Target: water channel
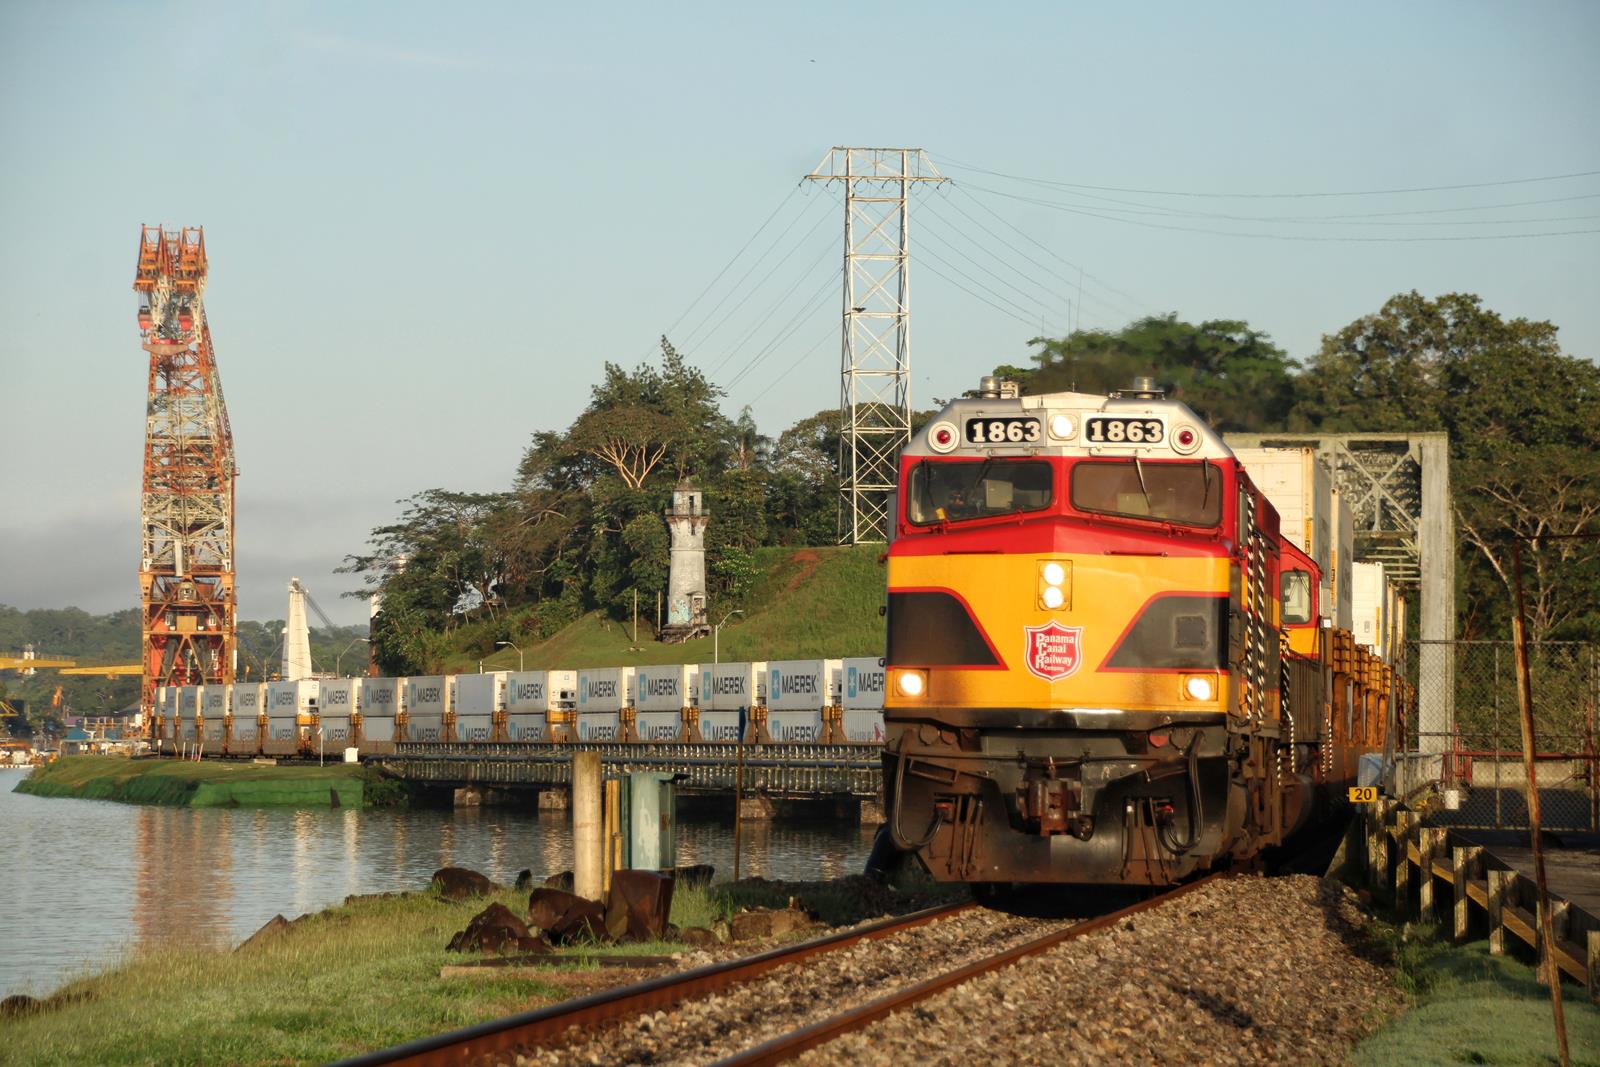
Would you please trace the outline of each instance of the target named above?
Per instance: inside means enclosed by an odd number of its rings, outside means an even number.
[[[423,888],[433,870],[449,864],[472,868],[508,885],[524,867],[541,876],[571,868],[571,845],[565,813],[499,808],[391,811],[387,810],[201,809],[132,806],[105,801],[37,797],[11,792],[25,772],[0,770],[0,827],[5,828],[5,855],[0,858],[0,997],[20,992],[41,995],[87,970],[101,970],[124,952],[167,943],[237,943],[278,912],[290,918],[337,903],[347,895]],[[873,832],[850,821],[818,823],[745,823],[741,875],[786,879],[832,878],[861,871]],[[733,830],[726,820],[683,820],[678,833],[679,864],[712,863],[720,880],[732,874]]]

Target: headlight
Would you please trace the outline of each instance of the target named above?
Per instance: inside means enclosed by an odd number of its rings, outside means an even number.
[[[1198,701],[1208,701],[1214,698],[1216,688],[1211,678],[1204,676],[1190,676],[1185,679],[1184,684],[1185,695],[1190,699]]]
[[[1038,607],[1044,610],[1053,611],[1059,610],[1067,605],[1070,594],[1070,565],[1051,560],[1042,562],[1039,566]]]
[[[915,698],[921,696],[925,689],[925,679],[922,671],[910,670],[903,670],[896,673],[896,688],[902,696]]]
[[[1045,564],[1042,573],[1046,583],[1050,586],[1059,586],[1065,581],[1065,570],[1059,562],[1052,561]]]
[[[1043,592],[1042,601],[1046,608],[1053,610],[1060,608],[1064,602],[1064,592],[1056,585],[1048,585]]]
[[[1049,429],[1051,437],[1062,440],[1069,439],[1074,435],[1076,427],[1072,418],[1064,414],[1052,415],[1049,421]]]

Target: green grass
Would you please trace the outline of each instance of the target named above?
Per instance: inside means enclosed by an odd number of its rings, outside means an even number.
[[[1556,1051],[1549,992],[1536,981],[1531,967],[1509,956],[1490,956],[1486,940],[1455,947],[1431,928],[1377,924],[1377,939],[1392,958],[1397,984],[1413,1002],[1409,1010],[1395,1017],[1353,1049],[1349,1061],[1360,1067],[1382,1067],[1402,1063],[1412,1067],[1479,1064],[1512,1065],[1556,1064]],[[1589,1003],[1581,987],[1569,982],[1563,985],[1568,1042],[1573,1064],[1600,1067],[1600,1009]]]
[[[324,767],[258,765],[246,762],[208,760],[199,762],[170,759],[132,759],[114,756],[69,756],[36,769],[16,787],[16,791],[40,796],[116,800],[121,802],[186,806],[215,806],[330,805],[330,789],[337,792],[342,806],[361,806],[367,773],[340,763]]]
[[[884,602],[885,568],[877,561],[884,548],[868,546],[803,549],[763,548],[756,553],[762,572],[749,598],[745,616],[736,616],[720,631],[720,660],[739,661],[881,655],[884,646],[883,621],[878,611]],[[652,639],[645,621],[655,606],[641,602],[640,650],[634,652],[631,627],[592,612],[543,642],[528,634],[515,639],[523,651],[522,662],[527,669],[574,669],[582,667],[711,662],[714,642],[708,638],[667,646]],[[476,671],[480,658],[485,670],[517,670],[518,654],[512,649],[501,649],[487,655],[465,650],[446,659],[445,671]]]

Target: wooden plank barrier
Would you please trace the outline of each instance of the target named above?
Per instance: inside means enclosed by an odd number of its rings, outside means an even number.
[[[1366,878],[1370,888],[1390,891],[1395,910],[1410,915],[1414,901],[1417,920],[1437,924],[1445,921],[1437,891],[1439,881],[1450,885],[1449,931],[1456,943],[1470,939],[1474,906],[1482,912],[1491,954],[1504,955],[1510,935],[1530,946],[1537,955],[1536,972],[1541,982],[1549,982],[1552,969],[1585,986],[1590,1000],[1600,1005],[1600,919],[1562,899],[1552,897],[1551,916],[1555,940],[1550,960],[1545,959],[1537,936],[1538,925],[1531,882],[1516,871],[1492,865],[1494,858],[1482,846],[1459,840],[1451,829],[1421,826],[1419,815],[1390,800],[1380,799],[1363,814]]]

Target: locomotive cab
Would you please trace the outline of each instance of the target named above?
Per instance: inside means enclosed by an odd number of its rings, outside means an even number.
[[[950,403],[902,452],[888,579],[885,784],[890,834],[939,879],[981,882],[1113,882],[1162,885],[1282,833],[1299,815],[1264,792],[1271,738],[1279,732],[1279,542],[1276,513],[1216,434],[1188,408],[1142,380],[1125,393],[1024,395],[987,378],[976,394]]]

